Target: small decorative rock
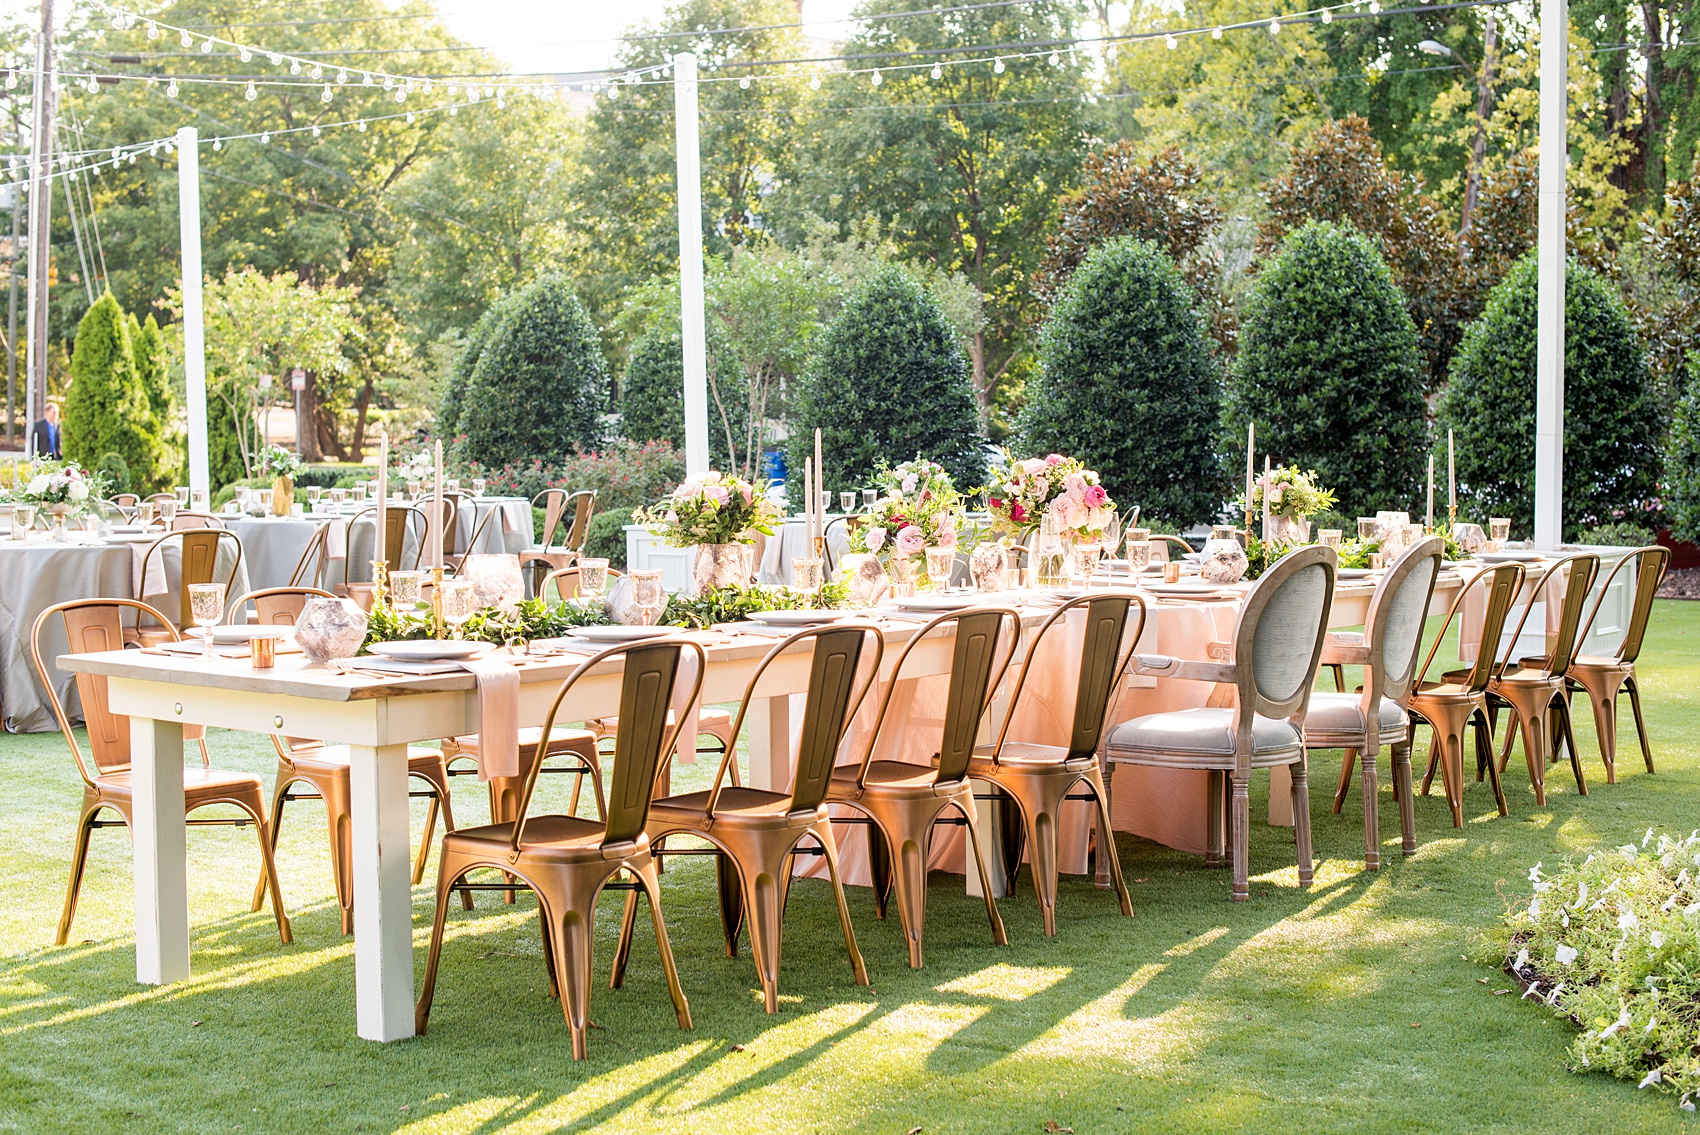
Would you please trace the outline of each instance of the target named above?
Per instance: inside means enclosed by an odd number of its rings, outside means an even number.
[[[351,657],[357,654],[366,634],[368,622],[367,614],[349,599],[315,597],[308,599],[296,624],[295,639],[309,660],[316,663]]]

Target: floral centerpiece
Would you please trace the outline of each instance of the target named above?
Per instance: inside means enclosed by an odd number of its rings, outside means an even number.
[[[965,518],[965,502],[948,473],[938,463],[917,457],[892,469],[883,465],[875,473],[875,482],[883,491],[876,501],[859,516],[849,539],[851,553],[874,555],[901,582],[931,582],[925,570],[924,550],[929,547],[955,550]]]
[[[692,576],[694,593],[746,582],[751,574],[743,546],[752,543],[756,534],[771,535],[781,509],[768,498],[768,486],[712,470],[686,478],[667,498],[648,510],[638,510],[633,519],[673,547],[696,547]]]
[[[988,492],[988,505],[996,530],[1017,538],[1037,529],[1046,515],[1054,516],[1063,535],[1077,539],[1096,539],[1115,516],[1115,507],[1097,472],[1086,468],[1081,460],[1052,453],[1045,457],[1006,461],[1006,469],[994,470]]]
[[[32,505],[54,516],[54,540],[65,540],[64,522],[66,517],[81,514],[91,502],[106,495],[108,479],[105,473],[87,471],[75,462],[60,463],[42,460],[32,462],[30,477],[15,490],[14,498],[19,503]]]
[[[1304,471],[1294,466],[1282,466],[1266,472],[1254,482],[1250,502],[1242,502],[1247,510],[1255,514],[1262,510],[1267,502],[1270,524],[1267,538],[1278,543],[1301,543],[1308,539],[1308,517],[1332,508],[1337,501],[1333,491],[1318,487],[1318,474],[1314,471]]]
[[[435,474],[434,455],[430,449],[422,448],[411,454],[394,462],[394,477],[404,485],[410,482],[422,485],[432,480]]]
[[[273,479],[272,507],[274,515],[283,516],[289,515],[294,498],[294,479],[305,466],[296,453],[280,445],[267,445],[258,454],[258,466],[262,476],[270,475]]]

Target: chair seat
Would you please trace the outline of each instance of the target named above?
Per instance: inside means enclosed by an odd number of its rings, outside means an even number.
[[[1362,709],[1361,694],[1316,692],[1312,694],[1306,719],[1306,738],[1319,737],[1362,736],[1368,727]],[[1377,707],[1379,731],[1383,736],[1402,731],[1406,723],[1405,711],[1393,698],[1381,697]]]
[[[1118,725],[1110,734],[1107,750],[1112,760],[1131,760],[1137,763],[1196,764],[1206,767],[1231,767],[1234,757],[1233,708],[1203,707],[1142,716]],[[1252,728],[1252,765],[1259,768],[1303,759],[1301,735],[1289,722],[1255,715]]]
[[[184,790],[186,811],[216,801],[247,795],[259,796],[262,790],[261,779],[255,774],[215,769],[184,768]],[[128,802],[134,797],[130,770],[124,769],[100,774],[95,781],[101,797],[111,800]]]
[[[545,815],[528,818],[524,827],[520,861],[570,863],[602,860],[602,844],[605,828],[602,822],[561,815]],[[513,823],[506,822],[461,829],[444,835],[444,852],[506,860],[512,836]]]
[[[976,746],[970,768],[970,776],[986,776],[988,771],[1001,767],[1024,770],[1053,766],[1059,770],[1086,767],[1091,763],[1091,755],[1070,761],[1066,747],[1028,742],[1006,742],[995,765],[992,760],[994,745]]]
[[[349,746],[344,745],[323,745],[310,748],[291,750],[288,761],[298,771],[306,773],[335,774],[347,774],[351,763]],[[410,772],[417,770],[427,771],[436,769],[443,760],[443,753],[438,749],[409,745],[408,750],[408,764]]]
[[[714,824],[736,824],[753,821],[767,827],[788,817],[789,794],[728,785],[723,787],[716,805]],[[655,800],[651,805],[648,827],[652,831],[701,827],[711,792],[699,791]],[[818,812],[796,817],[797,825],[807,826],[820,818]]]
[[[1587,656],[1577,656],[1570,665],[1570,671],[1586,670],[1595,671],[1619,671],[1630,673],[1634,672],[1634,664],[1615,657]]]
[[[705,708],[698,712],[698,725],[699,733],[711,733],[717,728],[722,731],[729,728],[731,723],[731,713],[725,709]],[[591,720],[585,723],[594,731],[612,733],[617,731],[620,719],[616,715]],[[668,724],[674,724],[677,716],[670,710],[667,718]]]
[[[937,770],[934,766],[891,760],[876,760],[869,763],[863,791],[870,793],[887,792],[932,792],[936,786]],[[853,798],[858,794],[855,770],[848,769],[833,776],[829,793],[830,797]]]
[[[584,747],[594,747],[597,737],[596,733],[587,729],[558,727],[553,730],[545,755],[554,755],[564,752],[572,752]],[[542,737],[541,727],[529,727],[518,730],[518,745],[521,752],[528,755],[534,753]],[[467,734],[452,738],[460,756],[475,757],[479,752],[480,739],[478,734]]]

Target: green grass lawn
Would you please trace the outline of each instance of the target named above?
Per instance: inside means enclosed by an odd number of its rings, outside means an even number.
[[[1572,1026],[1506,990],[1483,941],[1534,862],[1638,838],[1650,824],[1686,830],[1700,823],[1700,603],[1659,602],[1641,667],[1659,774],[1644,774],[1629,728],[1616,786],[1604,784],[1584,706],[1578,727],[1593,791],[1582,798],[1562,765],[1549,773],[1548,807],[1537,809],[1516,753],[1506,780],[1513,815],[1498,819],[1486,785],[1469,785],[1464,831],[1452,830],[1441,794],[1417,800],[1419,854],[1402,859],[1383,757],[1383,871],[1365,874],[1357,791],[1337,818],[1329,813],[1339,754],[1313,758],[1316,884],[1298,889],[1290,831],[1253,823],[1253,901],[1229,903],[1229,872],[1127,836],[1119,844],[1137,913],[1129,920],[1088,879],[1064,877],[1056,939],[1046,939],[1029,889],[1002,903],[1012,945],[992,947],[982,908],[952,875],[932,879],[925,970],[910,971],[896,922],[875,922],[866,890],[850,894],[873,987],[854,986],[826,885],[801,881],[791,893],[777,1016],[765,1015],[749,956],[723,957],[709,860],[677,860],[663,877],[666,915],[697,1029],[677,1029],[644,918],[624,990],[594,992],[589,1060],[575,1065],[558,1003],[548,998],[533,904],[482,892],[472,914],[453,909],[429,1036],[383,1046],[355,1038],[352,940],[339,936],[322,816],[313,802],[293,804],[278,856],[296,942],[280,946],[270,916],[246,911],[259,860],[252,831],[190,831],[193,980],[163,989],[135,985],[129,840],[117,829],[98,831],[71,946],[49,948],[66,881],[79,788],[59,735],[0,738],[0,1130],[521,1132],[602,1127],[638,1131],[1046,1131],[1048,1122],[1077,1131],[1700,1131],[1671,1097],[1563,1067]],[[263,737],[214,735],[215,761],[272,777],[274,759]],[[622,896],[608,897],[597,927],[597,979],[605,984]],[[428,884],[414,893],[416,961],[421,970],[433,903]],[[464,778],[456,807],[463,824],[484,819],[482,790]],[[1253,785],[1253,816],[1262,816],[1267,779]]]

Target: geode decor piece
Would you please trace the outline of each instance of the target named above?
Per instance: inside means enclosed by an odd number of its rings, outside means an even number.
[[[322,597],[308,598],[296,623],[294,637],[309,660],[317,663],[356,656],[365,637],[368,623],[368,615],[349,599]]]
[[[1486,533],[1479,524],[1460,522],[1453,526],[1452,533],[1465,554],[1475,554],[1485,550],[1488,542]]]
[[[1202,549],[1200,565],[1200,576],[1203,581],[1217,585],[1233,584],[1243,578],[1249,566],[1249,559],[1233,528],[1228,526],[1217,526]]]
[[[861,608],[877,605],[891,587],[890,581],[877,556],[870,554],[852,554],[845,557],[844,562],[848,577],[849,599],[851,606]]]

